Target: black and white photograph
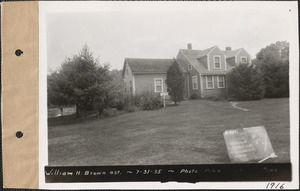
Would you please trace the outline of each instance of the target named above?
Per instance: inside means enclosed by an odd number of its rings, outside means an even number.
[[[44,97],[45,125],[39,128],[45,139],[39,140],[45,144],[47,175],[60,174],[49,167],[131,166],[198,165],[246,165],[250,164],[291,165],[293,160],[292,141],[293,130],[299,126],[291,126],[291,113],[293,88],[291,81],[292,64],[299,65],[299,61],[291,58],[291,54],[295,55],[295,49],[298,45],[293,35],[297,24],[293,22],[297,11],[296,3],[272,2],[148,2],[102,2],[93,3],[68,2],[60,3],[40,2],[40,11],[43,15],[40,33],[42,43],[41,50],[44,82]],[[150,168],[131,172],[146,175],[160,174],[163,170]],[[198,174],[199,168],[190,169],[182,168],[177,174]],[[89,171],[77,172],[82,175],[100,175],[106,172]],[[281,181],[291,181],[290,177]],[[115,174],[121,173],[115,170]]]

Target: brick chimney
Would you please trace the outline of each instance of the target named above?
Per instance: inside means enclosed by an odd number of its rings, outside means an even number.
[[[231,47],[226,47],[226,51],[231,51],[232,50]]]
[[[190,51],[192,48],[192,43],[188,43],[187,46],[187,47]]]

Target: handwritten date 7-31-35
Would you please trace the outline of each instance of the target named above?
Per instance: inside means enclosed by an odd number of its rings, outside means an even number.
[[[162,169],[157,169],[153,170],[147,169],[143,169],[145,170],[136,170],[136,174],[146,174],[144,175],[149,174],[161,174],[162,173]]]

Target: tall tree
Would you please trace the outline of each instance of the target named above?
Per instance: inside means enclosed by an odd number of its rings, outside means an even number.
[[[289,64],[289,43],[285,41],[279,41],[275,43],[273,43],[261,49],[256,55],[256,57],[255,61],[259,63],[259,62],[265,64],[281,63],[282,64]]]
[[[279,41],[269,45],[262,49],[257,53],[256,58],[253,63],[258,66],[263,74],[264,81],[266,89],[265,97],[269,98],[284,97],[289,97],[289,43],[285,41]]]
[[[88,46],[84,45],[77,55],[74,55],[70,58],[66,58],[64,62],[58,70],[50,75],[50,79],[56,81],[55,83],[49,83],[48,88],[50,91],[48,94],[51,98],[59,97],[62,103],[69,105],[76,105],[76,114],[78,118],[79,116],[80,110],[87,110],[94,105],[94,103],[104,102],[108,95],[110,90],[110,85],[109,66],[107,65],[102,66],[99,62],[99,59],[95,59],[90,51]],[[50,92],[56,89],[52,86],[59,84],[62,86],[55,92]]]
[[[183,100],[184,88],[184,78],[179,66],[178,62],[174,59],[173,63],[170,66],[167,72],[167,80],[166,78],[167,90],[168,92],[175,104],[176,106],[177,102],[179,102]]]
[[[258,68],[251,64],[240,64],[232,69],[227,75],[227,89],[229,96],[230,96],[238,100],[259,100],[263,98],[265,91],[265,89],[263,81],[263,77],[261,73]]]

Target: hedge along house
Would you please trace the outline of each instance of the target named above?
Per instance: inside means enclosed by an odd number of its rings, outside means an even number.
[[[251,55],[243,48],[232,50],[228,46],[224,52],[217,46],[212,47],[205,50],[196,50],[192,49],[192,45],[188,44],[188,49],[180,49],[177,55],[176,60],[179,64],[185,78],[184,85],[184,97],[189,98],[194,94],[203,98],[220,96],[226,89],[226,74],[234,67],[241,63],[251,63]],[[144,91],[153,91],[159,93],[168,91],[165,83],[167,70],[174,60],[172,59],[148,59],[126,58],[124,62],[123,71],[124,87],[124,92],[127,96],[141,93]]]

